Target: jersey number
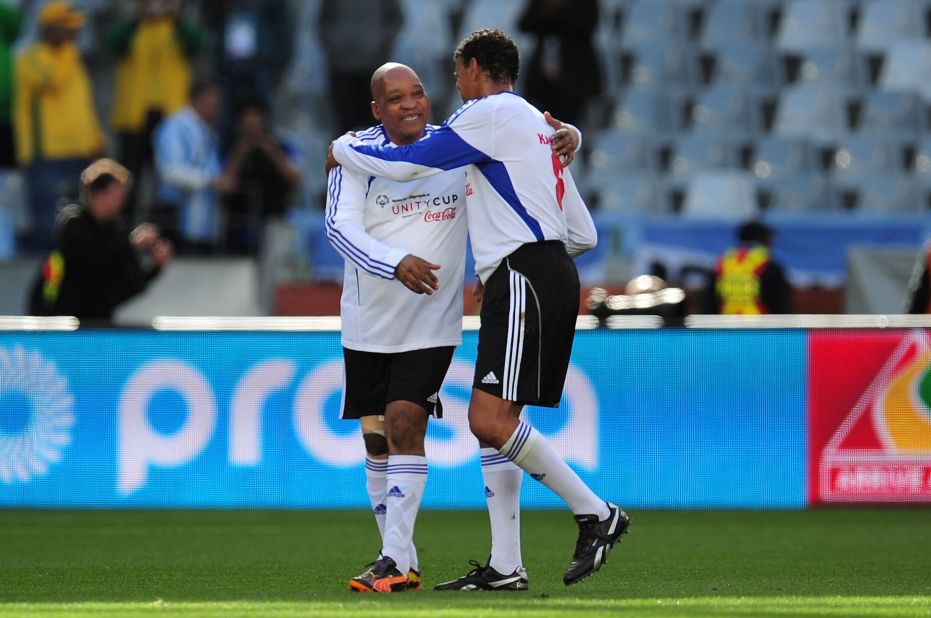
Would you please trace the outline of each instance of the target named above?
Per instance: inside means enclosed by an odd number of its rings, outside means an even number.
[[[559,208],[562,212],[563,208],[563,199],[565,192],[565,183],[563,177],[563,173],[564,167],[559,156],[556,152],[552,152],[552,161],[553,171],[556,178],[556,197]]]

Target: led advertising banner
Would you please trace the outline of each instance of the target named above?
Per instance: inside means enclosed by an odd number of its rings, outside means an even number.
[[[338,420],[343,388],[342,358],[338,332],[175,332],[90,330],[71,333],[0,333],[0,506],[98,508],[359,508],[367,506],[364,484],[364,452],[357,422]],[[807,335],[802,331],[597,331],[579,331],[563,400],[557,409],[528,408],[524,415],[599,494],[626,507],[675,507],[802,508],[806,502],[808,446],[806,436]],[[468,332],[454,359],[441,393],[445,418],[430,423],[427,444],[430,477],[423,503],[429,508],[485,508],[476,439],[469,433],[467,415],[477,334]],[[522,502],[529,508],[563,506],[561,500],[540,484],[525,476]]]
[[[931,502],[931,348],[927,331],[853,331],[810,334],[810,408],[809,412],[811,473],[810,503],[863,502]]]

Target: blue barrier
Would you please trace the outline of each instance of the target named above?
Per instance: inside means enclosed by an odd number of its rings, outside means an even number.
[[[186,507],[351,508],[367,506],[363,485],[363,451],[356,423],[337,420],[343,384],[338,333],[164,333],[145,331],[80,331],[73,333],[0,333],[0,507]],[[630,507],[706,507],[801,508],[806,504],[806,335],[804,331],[662,331],[583,331],[578,334],[564,400],[558,410],[527,409],[529,419],[597,492]],[[441,394],[447,416],[430,426],[427,446],[431,472],[423,504],[438,508],[484,508],[476,440],[468,433],[466,414],[476,343],[475,333],[466,333]],[[530,508],[562,505],[546,488],[526,478],[523,501]]]

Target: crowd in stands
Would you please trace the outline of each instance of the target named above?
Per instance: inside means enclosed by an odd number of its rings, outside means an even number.
[[[586,141],[572,170],[595,212],[671,217],[708,216],[745,220],[770,213],[921,214],[931,206],[931,42],[931,0],[133,0],[0,0],[0,174],[15,168],[22,177],[24,205],[15,216],[18,254],[42,254],[54,245],[55,209],[78,189],[77,176],[94,158],[109,154],[135,176],[125,214],[131,223],[154,221],[181,253],[254,255],[261,250],[264,226],[293,212],[319,212],[326,183],[321,166],[327,142],[344,131],[370,126],[369,81],[373,68],[389,59],[415,66],[434,102],[432,122],[439,122],[460,105],[451,78],[451,49],[463,34],[484,26],[500,27],[513,35],[523,54],[519,91],[535,104],[582,128]]]

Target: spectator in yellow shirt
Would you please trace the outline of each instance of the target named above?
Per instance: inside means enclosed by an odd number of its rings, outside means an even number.
[[[104,140],[94,106],[90,81],[74,40],[76,32],[84,25],[84,17],[65,1],[53,0],[45,5],[39,14],[40,39],[24,50],[15,61],[14,125],[17,160],[24,167],[28,205],[34,222],[28,250],[46,252],[52,247],[56,204],[59,199],[75,192],[81,171],[103,150]]]
[[[107,43],[118,59],[116,73],[115,98],[112,115],[112,125],[117,134],[120,160],[137,179],[153,163],[152,134],[155,127],[162,119],[174,114],[187,104],[192,78],[191,60],[202,46],[203,38],[201,31],[192,23],[181,18],[181,0],[137,0],[136,13],[116,23],[109,33]],[[133,191],[127,204],[129,219],[138,208],[138,197]]]

